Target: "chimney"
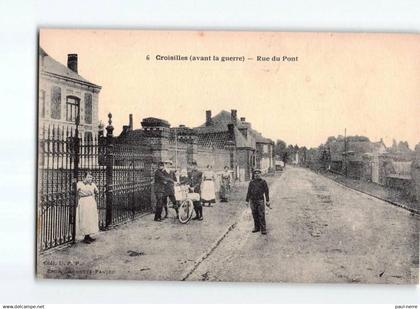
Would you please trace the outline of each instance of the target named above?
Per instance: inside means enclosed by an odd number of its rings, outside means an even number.
[[[129,123],[128,128],[129,130],[133,130],[133,115],[131,114],[129,114]]]
[[[229,140],[230,140],[234,141],[235,138],[234,133],[234,124],[228,124],[228,130]]]
[[[127,134],[130,130],[129,131],[129,126],[127,125],[123,125],[122,130],[121,134],[120,132],[120,137],[126,136]]]
[[[206,113],[206,126],[208,126],[212,124],[212,118],[211,120],[212,115],[211,110],[207,110]]]
[[[233,123],[236,124],[237,120],[237,110],[233,109],[231,111],[231,118]]]
[[[242,117],[240,118],[241,122],[245,122],[246,120],[246,118],[244,117]]]
[[[68,58],[67,65],[68,68],[76,73],[78,73],[78,55],[76,54],[68,54]]]

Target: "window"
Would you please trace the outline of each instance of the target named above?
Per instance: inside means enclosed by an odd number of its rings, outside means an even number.
[[[264,154],[268,153],[268,145],[264,144],[263,147],[263,152]]]
[[[70,122],[75,122],[79,112],[79,100],[77,97],[69,96],[66,99],[66,120]]]
[[[39,109],[40,117],[44,118],[45,116],[45,90],[40,90],[39,99]]]
[[[51,89],[51,118],[54,119],[61,119],[61,88],[56,86],[53,86]]]
[[[85,123],[88,124],[92,124],[92,95],[89,93],[85,93],[84,99],[85,105]]]
[[[88,131],[87,130],[84,134],[84,140],[87,141],[92,141],[93,139],[93,137],[92,132]]]

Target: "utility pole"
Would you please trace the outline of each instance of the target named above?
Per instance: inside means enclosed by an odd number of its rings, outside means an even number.
[[[178,170],[178,140],[177,129],[175,126],[175,149],[176,147],[175,152],[175,169]]]
[[[346,129],[345,127],[344,138],[344,170],[346,178],[348,175],[347,158],[348,153],[346,152],[348,151],[347,148],[347,142]]]

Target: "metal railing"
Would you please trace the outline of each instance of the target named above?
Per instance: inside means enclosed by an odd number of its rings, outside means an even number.
[[[75,221],[77,203],[76,198],[76,182],[83,179],[83,174],[87,171],[91,173],[100,193],[96,196],[99,216],[99,228],[103,230],[113,225],[133,219],[137,215],[151,210],[152,158],[150,149],[144,146],[122,143],[113,137],[112,115],[109,115],[109,123],[106,136],[100,135],[86,140],[79,138],[77,130],[66,129],[57,125],[44,127],[40,131],[38,161],[38,243],[40,252],[68,243],[76,241],[76,230]]]

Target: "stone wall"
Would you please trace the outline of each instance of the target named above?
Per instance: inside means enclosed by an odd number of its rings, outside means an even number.
[[[412,163],[411,167],[412,187],[412,195],[416,198],[418,203],[420,204],[420,143],[416,145],[415,150],[415,157]]]

